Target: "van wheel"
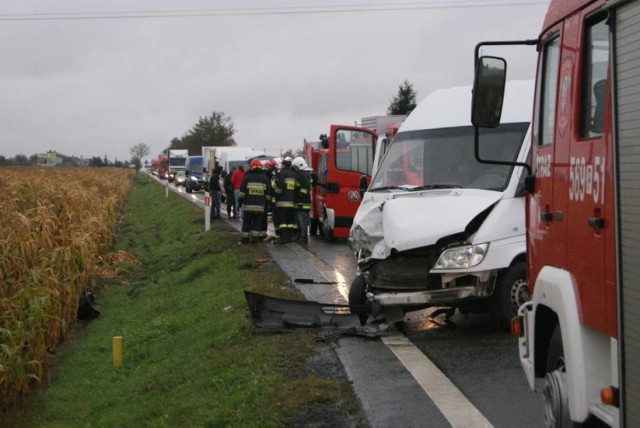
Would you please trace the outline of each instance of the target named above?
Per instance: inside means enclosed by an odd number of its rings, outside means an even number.
[[[562,337],[559,325],[556,325],[549,342],[547,357],[547,373],[544,380],[543,394],[545,411],[545,426],[552,427],[564,427],[571,426],[570,414],[568,404],[568,396],[566,384],[566,366],[564,356],[562,341]]]
[[[369,315],[369,311],[367,306],[366,293],[366,281],[363,275],[358,275],[352,282],[349,290],[348,299],[349,306],[352,313],[358,315],[361,325],[365,325]]]
[[[526,266],[525,262],[517,262],[504,272],[499,275],[495,290],[493,299],[494,305],[493,311],[500,328],[505,331],[509,331],[510,327],[511,319],[516,316],[520,306],[530,300],[530,292],[526,275]]]

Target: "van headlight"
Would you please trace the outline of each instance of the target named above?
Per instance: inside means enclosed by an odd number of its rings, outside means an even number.
[[[468,269],[481,263],[485,257],[488,247],[488,243],[462,246],[447,249],[441,254],[433,269]]]

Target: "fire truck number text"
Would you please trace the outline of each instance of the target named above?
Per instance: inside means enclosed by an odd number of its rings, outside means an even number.
[[[600,203],[604,201],[605,169],[605,157],[595,156],[592,164],[587,164],[585,157],[570,157],[570,166],[569,177],[570,181],[569,192],[569,199],[572,201],[579,201],[581,202],[585,200],[585,195],[591,195],[594,203]]]

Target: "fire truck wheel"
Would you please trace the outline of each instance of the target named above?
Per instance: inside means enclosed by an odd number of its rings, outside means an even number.
[[[367,307],[366,292],[366,281],[364,276],[360,275],[355,277],[349,289],[348,300],[351,312],[359,316],[361,325],[365,325],[369,315],[369,311]]]
[[[324,238],[327,242],[331,242],[335,239],[334,238],[333,230],[328,222],[328,217],[327,219],[326,211],[322,222],[322,233]]]
[[[566,369],[562,341],[562,337],[559,325],[556,325],[550,339],[547,355],[547,373],[544,380],[543,394],[545,406],[545,425],[552,427],[563,427],[572,426],[569,410],[568,401],[568,396],[566,388]]]
[[[518,308],[523,304],[530,300],[530,293],[526,275],[526,262],[517,262],[499,276],[494,294],[494,314],[496,317],[500,328],[506,331],[510,331],[511,319],[517,315]]]

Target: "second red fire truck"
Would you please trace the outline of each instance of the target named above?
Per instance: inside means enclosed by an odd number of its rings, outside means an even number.
[[[343,125],[331,125],[329,135],[321,135],[318,142],[304,142],[303,155],[308,164],[315,172],[312,193],[312,208],[310,214],[310,232],[313,236],[319,232],[329,241],[335,238],[347,238],[356,212],[360,203],[361,198],[360,189],[362,175],[370,177],[372,169],[375,144],[378,135],[373,131],[367,128]]]

